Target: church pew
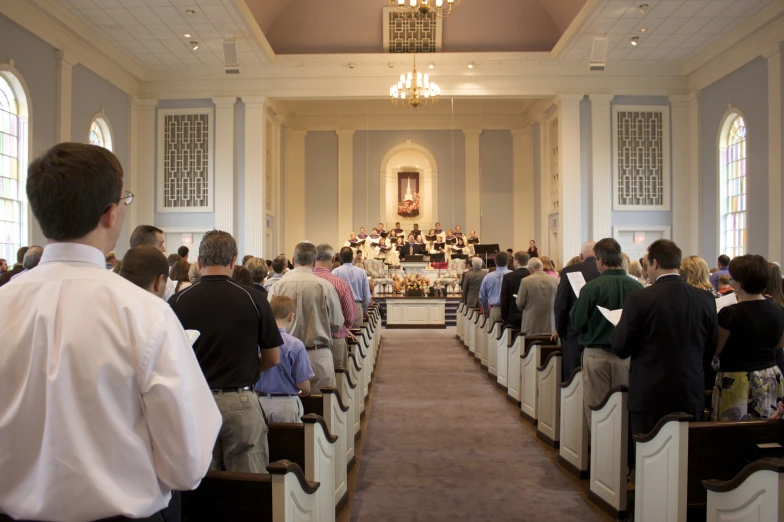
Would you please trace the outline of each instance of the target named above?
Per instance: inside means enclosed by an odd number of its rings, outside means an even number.
[[[349,350],[354,356],[360,368],[359,383],[363,396],[363,401],[366,400],[369,394],[369,383],[371,370],[369,352],[364,349],[362,341],[358,340],[353,340],[349,338],[347,341],[347,346]]]
[[[465,303],[459,301],[458,305],[456,317],[456,338],[462,340],[463,337],[462,332],[464,316],[463,312],[464,312]]]
[[[356,329],[351,329],[350,331],[357,339],[361,345],[363,354],[369,359],[367,363],[369,367],[369,372],[367,386],[370,388],[374,366],[374,340],[369,327],[363,326],[362,328]]]
[[[707,480],[701,482],[707,490],[707,513],[706,522],[734,521],[753,522],[780,521],[784,516],[784,459],[776,458],[764,458],[746,466],[739,474],[729,481]]]
[[[195,490],[182,492],[182,522],[212,522],[220,520],[229,520],[233,522],[298,522],[305,520],[312,522],[321,522],[327,520],[334,520],[334,508],[320,510],[318,494],[321,485],[307,480],[301,468],[296,464],[287,460],[270,463],[267,469],[270,475],[216,471],[209,471]],[[333,518],[325,518],[327,511],[331,512]]]
[[[354,396],[355,416],[355,434],[356,438],[360,438],[359,429],[359,423],[364,414],[365,406],[363,388],[363,380],[361,363],[357,359],[354,353],[349,352],[348,357],[349,374],[356,385]]]
[[[551,342],[549,336],[545,335],[525,336],[520,357],[520,415],[530,422],[536,424],[538,417],[537,395],[538,385],[538,368],[550,353],[559,350],[558,346],[547,345]]]
[[[474,355],[476,348],[475,341],[475,337],[476,331],[475,324],[478,320],[481,315],[481,308],[475,308],[470,311],[468,318],[468,322],[466,326],[466,334],[467,340],[466,345],[470,353]]]
[[[509,329],[509,336],[507,342],[508,353],[507,384],[507,399],[519,407],[520,405],[521,362],[520,355],[525,337],[519,329]]]
[[[781,457],[783,450],[780,443],[784,438],[784,423],[778,420],[757,420],[733,422],[694,422],[694,417],[681,413],[666,415],[649,434],[634,436],[636,451],[635,479],[637,492],[635,500],[635,515],[638,520],[656,521],[695,520],[706,520],[707,496],[702,480],[730,481],[749,464],[761,458],[769,456]]]
[[[590,436],[584,410],[581,368],[577,367],[572,373],[568,380],[560,384],[560,441],[558,462],[580,479],[585,479],[589,477],[589,456],[588,445]]]
[[[321,484],[317,493],[318,500],[316,508],[321,515],[321,520],[334,522],[336,501],[335,494],[335,476],[336,460],[339,449],[337,444],[338,438],[329,432],[323,417],[313,414],[309,414],[302,417],[303,424],[270,422],[268,434],[269,455],[270,461],[288,460],[299,465],[305,474],[305,479]]]
[[[489,320],[489,317],[483,314],[476,323],[476,330],[475,334],[476,342],[476,347],[474,355],[475,359],[480,362],[480,367],[483,369],[487,369],[487,337],[485,329],[486,325]]]
[[[480,356],[480,367],[489,373],[490,351],[493,344],[493,336],[492,331],[494,327],[494,323],[488,315],[481,327],[480,334],[482,337],[482,350]]]
[[[323,417],[330,433],[338,437],[336,445],[335,470],[334,480],[335,488],[336,515],[348,501],[347,479],[348,445],[351,445],[351,456],[353,456],[353,450],[354,440],[353,436],[347,436],[351,428],[347,422],[348,406],[343,404],[341,396],[337,389],[331,388],[321,388],[322,394],[311,395],[301,398],[305,415],[314,414]]]
[[[628,386],[619,386],[609,391],[600,404],[590,406],[591,414],[591,439],[589,493],[589,499],[612,516],[622,518],[626,516],[627,503],[628,431]]]
[[[463,324],[461,337],[461,341],[464,347],[468,350],[469,342],[469,332],[471,321],[471,317],[474,312],[473,309],[465,305],[463,311]]]
[[[495,340],[496,358],[496,376],[497,386],[505,391],[507,390],[508,353],[508,349],[507,344],[510,333],[510,329],[502,325],[499,329]]]
[[[346,418],[347,426],[350,428],[346,435],[356,441],[356,435],[359,431],[360,427],[360,418],[355,400],[355,396],[358,392],[357,385],[348,369],[338,368],[336,372],[337,387],[349,408]],[[347,465],[348,469],[352,468],[355,462],[354,444],[347,444]]]
[[[499,357],[498,340],[501,336],[503,332],[503,321],[494,321],[489,327],[487,361],[488,373],[497,379],[498,371],[498,361]]]
[[[547,443],[554,448],[558,448],[560,439],[560,392],[562,357],[560,346],[555,346],[556,350],[549,353],[544,360],[543,364],[537,368],[537,384],[538,388],[537,407],[537,437]],[[542,353],[550,347],[543,346]]]

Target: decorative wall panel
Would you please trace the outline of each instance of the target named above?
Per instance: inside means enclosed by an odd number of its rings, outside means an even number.
[[[670,143],[669,106],[613,106],[613,168],[614,172],[613,197],[615,210],[670,210]]]
[[[398,13],[389,8],[384,8],[384,51],[391,53],[433,53],[441,50],[442,21],[432,13],[425,14],[417,13],[413,16],[409,14]]]
[[[160,109],[158,113],[158,212],[212,212],[213,178],[213,109]]]
[[[274,147],[273,145],[274,141],[273,124],[270,120],[266,120],[265,139],[266,154],[265,155],[265,207],[267,212],[272,213],[273,211],[274,185],[274,166]]]
[[[550,165],[550,172],[551,212],[559,211],[560,202],[560,194],[559,190],[560,174],[559,147],[559,140],[558,117],[551,119],[548,125],[549,129],[549,146],[548,146],[550,158],[549,167]]]

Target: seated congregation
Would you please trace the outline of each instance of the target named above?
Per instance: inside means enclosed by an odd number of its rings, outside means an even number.
[[[536,426],[537,437],[559,451],[558,462],[568,471],[589,482],[589,499],[615,517],[649,521],[718,520],[781,521],[784,495],[784,402],[784,296],[780,267],[757,255],[721,256],[712,276],[705,261],[697,256],[684,257],[673,241],[655,240],[641,260],[630,262],[614,239],[584,243],[581,254],[560,272],[560,280],[542,274],[542,263],[523,252],[515,253],[511,272],[501,266],[486,274],[477,259],[463,278],[463,298],[458,312],[457,337],[518,408],[522,417]]]

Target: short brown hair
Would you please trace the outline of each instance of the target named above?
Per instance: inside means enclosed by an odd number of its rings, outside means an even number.
[[[253,286],[253,281],[249,270],[242,266],[236,265],[233,270],[232,280],[237,283],[246,286]]]
[[[749,294],[760,294],[764,292],[767,286],[769,279],[769,270],[767,261],[762,256],[747,254],[747,255],[736,257],[730,262],[729,267],[730,277],[739,283],[742,289]]]
[[[158,276],[163,275],[166,282],[169,271],[169,265],[165,256],[157,248],[150,246],[138,246],[128,250],[123,258],[119,275],[145,290],[148,290],[150,286],[154,283]]]
[[[272,262],[272,267],[274,272],[278,274],[283,273],[287,265],[287,258],[283,255],[278,255]]]
[[[189,277],[190,263],[184,259],[179,259],[172,267],[169,276],[172,280],[177,281],[189,281]]]
[[[144,245],[151,246],[157,245],[157,234],[163,234],[163,230],[151,225],[138,225],[131,234],[130,243],[131,247],[144,246]]]
[[[296,305],[292,298],[286,295],[275,295],[270,303],[273,315],[276,320],[280,319],[284,319],[291,314],[296,312]]]

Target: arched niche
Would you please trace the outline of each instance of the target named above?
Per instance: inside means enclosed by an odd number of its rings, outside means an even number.
[[[410,140],[404,142],[390,149],[382,159],[380,171],[380,214],[387,229],[393,228],[395,222],[400,222],[403,229],[407,231],[412,229],[414,223],[418,223],[421,229],[426,231],[433,226],[438,217],[438,166],[435,158],[429,149]],[[399,172],[418,172],[420,176],[420,215],[413,218],[406,218],[397,215],[398,199],[398,190],[397,185]]]

